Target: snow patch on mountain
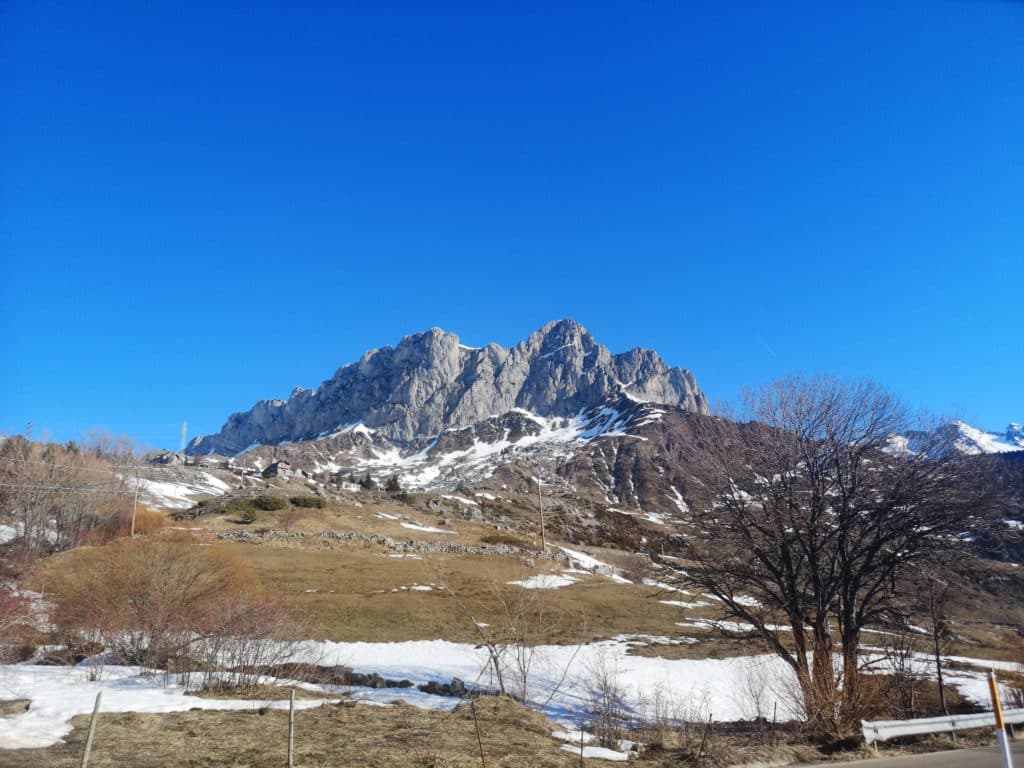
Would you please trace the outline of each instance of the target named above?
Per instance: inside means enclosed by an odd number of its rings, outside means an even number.
[[[952,426],[957,430],[957,435],[954,440],[954,444],[960,452],[969,455],[1001,453],[1024,450],[1024,428],[1018,423],[1009,424],[1006,431],[1002,433],[987,432],[960,421],[955,421]]]
[[[454,487],[461,482],[477,482],[491,477],[498,467],[512,459],[569,458],[591,441],[609,437],[627,437],[643,441],[647,438],[630,433],[629,429],[659,420],[665,411],[624,401],[602,406],[569,418],[545,417],[516,408],[507,414],[490,418],[499,421],[510,415],[523,416],[539,428],[533,433],[513,433],[509,426],[501,427],[497,439],[486,439],[474,433],[468,446],[444,452],[439,448],[441,438],[461,432],[453,429],[434,437],[422,448],[410,454],[391,444],[374,444],[362,455],[349,451],[336,455],[328,462],[317,466],[335,469],[345,466],[358,473],[368,472],[379,478],[396,476],[403,487],[413,490]]]

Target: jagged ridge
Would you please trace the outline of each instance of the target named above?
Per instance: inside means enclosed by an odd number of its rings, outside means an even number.
[[[707,403],[690,371],[667,366],[655,351],[639,349],[613,355],[574,320],[562,320],[548,324],[517,345],[507,349],[493,343],[479,349],[462,346],[457,335],[435,328],[403,339],[397,346],[368,351],[359,362],[343,366],[315,392],[297,388],[288,400],[263,400],[249,411],[232,415],[217,435],[194,438],[187,449],[188,453],[235,455],[255,445],[315,439],[360,422],[396,444],[405,444],[452,429],[460,429],[518,408],[543,417],[569,417],[619,397],[677,406],[696,413],[707,413]]]

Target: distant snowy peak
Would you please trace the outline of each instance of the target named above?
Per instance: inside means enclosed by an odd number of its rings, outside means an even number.
[[[1004,433],[988,432],[958,420],[929,433],[919,432],[912,432],[905,435],[892,435],[889,441],[889,450],[896,454],[903,453],[945,451],[951,450],[968,456],[1024,451],[1024,428],[1018,423],[1010,423]]]
[[[656,352],[638,348],[614,355],[576,321],[564,320],[549,323],[509,349],[493,343],[480,348],[464,346],[456,335],[435,328],[404,338],[395,346],[367,351],[358,362],[345,365],[315,391],[297,388],[288,400],[262,400],[247,412],[233,414],[217,434],[196,438],[187,449],[190,454],[237,454],[253,446],[312,440],[356,423],[376,431],[383,438],[403,447],[449,429],[461,429],[518,408],[543,418],[569,418],[622,397],[637,403],[663,404],[698,413],[708,413],[706,400],[691,372],[667,365]]]
[[[951,426],[956,432],[954,439],[954,445],[960,452],[969,455],[1001,453],[1024,450],[1024,429],[1020,423],[1010,423],[1004,433],[986,432],[960,421],[954,421]]]

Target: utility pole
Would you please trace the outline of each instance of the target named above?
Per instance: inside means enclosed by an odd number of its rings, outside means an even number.
[[[135,487],[131,519],[130,536],[133,539],[135,535],[136,519],[139,489],[139,478],[135,477]]]
[[[187,419],[182,424],[181,429],[180,448],[180,452],[182,457],[183,465],[187,463],[185,455],[186,440],[187,434]]]
[[[537,482],[538,492],[539,509],[542,545],[542,551],[546,553],[546,540],[545,521],[541,483],[539,475],[534,478]]]

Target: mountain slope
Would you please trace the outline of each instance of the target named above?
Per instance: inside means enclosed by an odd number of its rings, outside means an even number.
[[[315,392],[297,388],[288,400],[262,400],[247,412],[233,414],[217,434],[194,439],[186,450],[191,454],[235,455],[256,446],[319,439],[362,425],[390,443],[408,447],[419,439],[438,436],[447,429],[461,429],[519,409],[542,418],[570,418],[623,396],[635,401],[668,404],[699,413],[707,413],[707,403],[691,372],[668,366],[654,351],[639,349],[613,355],[573,319],[549,323],[521,343],[507,349],[493,343],[479,349],[460,345],[458,336],[436,329],[404,338],[397,346],[368,351],[359,362],[343,366]]]

